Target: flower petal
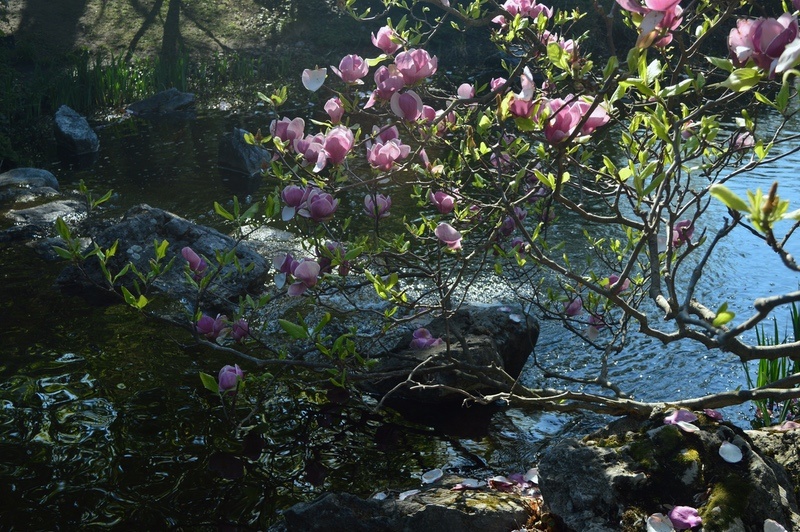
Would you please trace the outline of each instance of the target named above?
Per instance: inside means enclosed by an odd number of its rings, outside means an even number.
[[[443,471],[438,468],[431,470],[426,472],[422,474],[421,479],[423,484],[427,484],[435,482],[443,477]]]
[[[737,463],[741,461],[743,457],[743,453],[739,447],[727,441],[722,443],[719,449],[719,454],[726,462],[731,463]]]

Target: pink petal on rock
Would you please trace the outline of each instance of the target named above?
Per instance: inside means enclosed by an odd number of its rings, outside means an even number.
[[[678,409],[664,419],[664,424],[671,424],[676,425],[679,421],[692,422],[698,419],[695,414],[687,410],[682,409]]]

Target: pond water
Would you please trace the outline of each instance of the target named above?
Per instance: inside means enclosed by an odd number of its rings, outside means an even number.
[[[210,529],[233,523],[263,529],[284,507],[331,489],[367,495],[377,490],[418,488],[420,473],[436,467],[469,475],[523,471],[534,465],[539,449],[554,438],[583,433],[603,422],[599,417],[581,415],[525,414],[515,410],[447,417],[450,426],[434,429],[393,414],[339,407],[336,400],[303,394],[302,383],[277,385],[262,421],[271,427],[269,440],[235,437],[216,398],[201,388],[198,374],[234,362],[216,353],[181,346],[189,340],[182,333],[141,319],[123,306],[97,307],[51,289],[62,264],[42,262],[28,247],[0,246],[2,349],[0,370],[0,524],[7,530],[38,530],[92,526]],[[275,183],[235,180],[217,171],[217,144],[221,134],[238,125],[250,130],[268,126],[268,116],[205,112],[193,120],[125,121],[100,128],[101,156],[93,166],[81,170],[59,162],[54,150],[42,154],[43,167],[55,173],[63,189],[75,188],[81,179],[98,195],[113,187],[115,194],[107,209],[117,214],[142,201],[206,224],[216,224],[212,202],[234,195],[259,197]],[[727,353],[705,351],[688,342],[665,347],[637,337],[613,365],[611,377],[642,400],[661,400],[730,389],[745,383],[740,363]],[[728,300],[741,316],[756,297],[796,289],[798,277],[785,273],[777,258],[764,251],[751,235],[741,234],[721,249],[720,257],[708,270],[697,295],[713,304]],[[555,324],[543,323],[537,353],[553,367],[578,373],[589,368],[598,355],[569,340]],[[792,157],[773,173],[761,172],[748,180],[748,186],[768,188],[773,179],[791,175],[799,157]],[[726,415],[744,426],[753,413],[748,405],[726,411]],[[800,201],[800,184],[786,179],[780,195]],[[522,378],[529,384],[544,385],[537,371],[527,369]],[[715,206],[707,229],[714,232],[724,212]],[[485,299],[498,303],[496,292]]]

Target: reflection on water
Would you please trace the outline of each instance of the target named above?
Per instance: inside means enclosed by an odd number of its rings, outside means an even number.
[[[375,415],[367,409],[343,409],[330,402],[305,397],[300,387],[277,390],[261,422],[265,429],[234,439],[218,401],[202,389],[197,374],[232,362],[214,353],[180,348],[181,333],[141,320],[124,307],[91,307],[79,299],[63,297],[49,289],[61,266],[40,261],[27,247],[0,247],[2,350],[0,361],[0,495],[4,530],[39,530],[94,525],[161,529],[169,527],[200,529],[231,523],[263,528],[284,507],[329,489],[368,495],[376,490],[417,488],[421,472],[436,467],[478,475],[488,467],[500,474],[528,470],[542,446],[566,433],[584,433],[602,421],[596,417],[523,414],[517,411],[466,414],[470,420],[442,414],[447,423],[435,430],[391,415]],[[91,169],[72,169],[54,161],[49,167],[67,189],[82,179],[98,194],[112,187],[117,192],[110,207],[116,213],[143,201],[205,223],[212,223],[211,208],[214,200],[250,193],[257,197],[273,187],[274,183],[235,180],[216,171],[218,136],[238,125],[252,130],[268,124],[264,116],[245,119],[214,113],[195,120],[151,122],[129,121],[100,129],[101,157]],[[661,400],[734,388],[744,382],[739,362],[727,353],[703,351],[689,342],[664,346],[645,338],[636,338],[616,359],[609,376],[640,399]],[[755,297],[796,289],[798,277],[789,273],[749,235],[741,233],[721,248],[720,257],[708,268],[697,293],[712,306],[728,300],[742,317]],[[555,323],[543,323],[537,353],[552,368],[577,374],[593,370],[598,354],[564,338],[564,332]],[[785,169],[748,175],[746,186],[768,188],[773,179],[786,176]],[[784,179],[780,195],[800,206],[800,184],[794,179]],[[707,221],[709,232],[720,226],[725,209],[713,205]],[[522,379],[533,386],[553,385],[529,367]],[[726,413],[743,425],[751,413],[747,405]],[[784,163],[784,168],[795,168],[800,161],[796,155]],[[495,284],[485,297],[497,304]]]

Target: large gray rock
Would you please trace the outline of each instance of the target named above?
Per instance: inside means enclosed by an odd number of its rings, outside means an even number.
[[[700,413],[695,423],[701,430],[691,433],[663,423],[663,416],[637,426],[626,420],[612,424],[609,428],[583,440],[566,439],[547,449],[539,464],[540,488],[545,502],[551,511],[562,518],[571,529],[589,532],[610,532],[619,530],[656,513],[667,514],[673,505],[696,507],[703,521],[705,531],[762,530],[766,519],[777,521],[788,530],[800,530],[800,515],[791,482],[785,471],[776,461],[760,452],[744,432],[733,426],[718,423]],[[719,448],[724,441],[740,447],[744,457],[739,463],[728,463],[720,457]]]
[[[12,201],[27,201],[43,196],[53,196],[58,194],[59,184],[55,176],[50,171],[34,168],[16,168],[0,174],[0,202]]]
[[[55,114],[54,127],[54,134],[59,147],[66,154],[72,156],[82,156],[98,152],[99,148],[99,140],[94,130],[90,127],[86,118],[81,115],[66,105],[62,105]]]
[[[481,379],[487,369],[492,367],[501,369],[513,379],[517,378],[535,346],[539,332],[538,322],[533,318],[502,307],[488,307],[464,306],[447,319],[439,317],[424,325],[434,338],[450,339],[449,351],[446,341],[439,345],[425,349],[411,349],[412,332],[401,338],[396,347],[388,352],[373,354],[379,361],[371,370],[377,373],[391,373],[398,376],[365,385],[367,390],[380,396],[392,391],[392,399],[432,404],[460,403],[465,397],[453,390],[463,390],[477,394],[495,393],[501,390],[488,384]],[[444,386],[425,389],[413,389],[413,383],[406,382],[406,376],[416,369],[418,377],[413,380],[427,384],[436,384]],[[457,363],[459,368],[426,373],[425,367]]]
[[[194,107],[195,103],[195,95],[192,93],[184,93],[175,88],[170,88],[138,102],[132,103],[127,107],[127,111],[133,115],[146,117],[164,115],[188,110]]]
[[[239,128],[234,128],[232,133],[225,133],[219,142],[218,159],[218,164],[222,169],[242,174],[248,177],[260,176],[264,165],[270,161],[270,154],[265,148],[247,143],[244,138],[246,131]]]
[[[106,249],[118,241],[118,251],[109,264],[109,271],[118,272],[130,261],[141,272],[150,271],[150,260],[155,257],[154,241],[169,241],[165,262],[175,259],[174,267],[155,282],[154,287],[169,301],[193,301],[197,291],[186,282],[184,270],[186,262],[181,255],[182,247],[189,246],[200,255],[206,257],[210,267],[215,265],[214,259],[216,252],[226,252],[236,247],[236,255],[242,270],[231,264],[226,266],[218,277],[219,281],[209,286],[203,310],[229,313],[242,295],[262,292],[270,265],[265,259],[255,252],[245,243],[236,244],[234,239],[211,228],[195,224],[172,213],[145,205],[130,208],[121,221],[91,236],[101,248]],[[102,273],[97,260],[91,257],[79,268],[69,265],[59,277],[56,283],[67,291],[74,290],[86,292],[104,284]],[[133,276],[128,275],[119,283],[132,290]]]
[[[504,532],[521,528],[530,516],[523,497],[518,495],[490,490],[474,491],[453,491],[449,488],[459,480],[451,476],[442,487],[429,488],[416,495],[402,501],[391,497],[383,500],[361,498],[350,494],[325,494],[313,502],[297,504],[283,513],[286,522],[270,530],[304,531],[399,532],[438,531],[481,532]]]

